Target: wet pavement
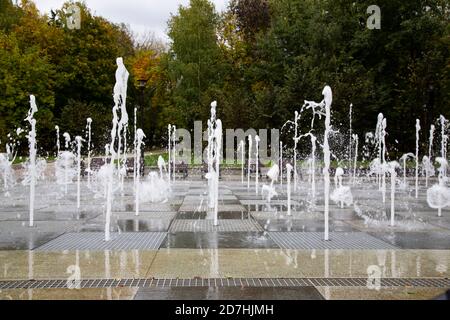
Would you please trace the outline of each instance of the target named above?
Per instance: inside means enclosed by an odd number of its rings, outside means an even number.
[[[330,230],[332,237],[330,242],[322,241],[324,229],[322,184],[317,181],[318,199],[311,201],[306,180],[302,182],[298,191],[292,195],[291,217],[287,215],[286,186],[276,186],[279,195],[269,202],[261,195],[257,195],[253,184],[247,191],[246,184],[242,185],[239,176],[227,176],[220,185],[219,208],[219,226],[214,226],[207,208],[206,182],[201,180],[177,181],[172,187],[172,196],[164,203],[141,203],[139,217],[135,213],[132,179],[126,180],[123,196],[119,190],[114,199],[111,230],[119,245],[108,247],[102,240],[104,229],[104,199],[91,192],[83,180],[80,209],[76,209],[75,184],[70,185],[66,196],[61,187],[46,183],[37,185],[35,224],[34,228],[28,228],[28,188],[15,185],[8,198],[0,192],[0,299],[232,299],[431,299],[443,293],[446,288],[434,287],[426,279],[444,280],[450,278],[450,210],[443,210],[443,217],[438,217],[436,210],[428,208],[424,195],[427,190],[422,186],[419,199],[413,198],[411,192],[398,192],[396,205],[397,211],[395,228],[389,226],[390,202],[383,204],[377,186],[369,183],[358,184],[351,188],[357,205],[342,208],[337,204],[330,202]],[[124,279],[146,279],[150,281],[157,279],[213,279],[228,280],[249,279],[246,286],[197,285],[178,287],[172,282],[152,287],[135,287],[127,282],[125,287],[108,287],[109,282]],[[378,270],[382,279],[417,279],[424,282],[418,287],[411,287],[399,281],[395,286],[372,290],[365,283],[374,267]],[[105,280],[105,287],[70,290],[63,287],[73,271],[74,266],[79,268],[80,279]],[[33,280],[49,281],[42,287],[23,289],[1,289],[5,281]],[[289,279],[320,279],[297,287],[288,284],[279,287],[276,280]],[[270,279],[267,286],[259,287],[255,279]],[[340,279],[331,286],[320,282],[334,277]],[[61,280],[62,287],[52,288],[53,280]],[[87,240],[93,246],[86,250]],[[346,249],[334,248],[340,243]],[[267,182],[262,178],[261,186]]]
[[[315,287],[280,288],[266,288],[246,287],[242,288],[236,287],[174,287],[170,288],[141,288],[133,299],[138,300],[224,300],[323,300],[324,298]]]
[[[260,249],[279,248],[279,246],[265,234],[262,232],[235,232],[231,233],[213,232],[208,233],[202,232],[181,232],[174,234],[170,233],[160,248],[187,249],[243,249],[247,248],[256,249]]]

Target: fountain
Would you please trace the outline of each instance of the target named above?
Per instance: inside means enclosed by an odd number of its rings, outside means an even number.
[[[262,195],[267,194],[266,200],[270,206],[271,200],[273,197],[278,195],[275,189],[274,184],[278,179],[279,174],[280,170],[279,166],[275,163],[270,169],[267,174],[267,176],[271,181],[270,185],[263,185],[262,191]]]
[[[408,184],[407,183],[406,178],[407,172],[406,167],[406,163],[409,158],[415,158],[415,155],[411,153],[409,153],[402,155],[403,156],[399,159],[403,164],[403,181],[402,188],[406,190]]]
[[[159,156],[157,164],[159,169],[160,175],[160,179],[164,179],[163,172],[166,171],[166,164],[164,158],[161,156]]]
[[[427,201],[429,206],[434,209],[438,209],[438,216],[441,217],[442,215],[442,209],[450,205],[450,188],[446,187],[447,177],[446,179],[445,172],[447,171],[448,163],[446,159],[439,157],[436,160],[440,166],[438,170],[439,172],[439,182],[427,190]]]
[[[127,86],[128,82],[129,74],[127,70],[124,65],[122,58],[117,58],[116,80],[119,79],[116,83],[114,89],[114,95],[117,96],[118,102],[117,106],[120,107],[120,111],[121,117],[117,129],[118,144],[117,155],[117,168],[119,173],[121,189],[123,193],[124,183],[124,178],[126,174],[127,146],[127,135],[128,125],[129,119],[126,107],[127,91]],[[121,160],[122,144],[122,133],[123,135],[123,157]]]
[[[255,185],[256,193],[258,196],[259,192],[259,147],[260,139],[258,135],[255,136],[256,150],[256,157],[255,164],[256,170]]]
[[[211,117],[208,122],[208,170],[207,176],[209,189],[209,209],[213,211],[214,222],[214,226],[218,226],[218,209],[219,187],[220,156],[222,151],[222,123],[220,119],[217,119],[216,114],[217,102],[215,101],[211,103]]]
[[[418,199],[418,192],[419,192],[418,188],[419,188],[418,184],[419,164],[419,140],[420,136],[419,136],[421,128],[420,124],[420,120],[417,119],[416,122],[416,152],[415,159],[416,163],[415,176],[415,198]]]
[[[227,177],[226,192],[234,188],[242,192],[245,182],[246,149],[248,151],[247,192],[243,195],[249,207],[248,211],[256,211],[255,217],[276,214],[277,219],[285,219],[284,214],[277,212],[263,212],[258,205],[266,199],[269,206],[276,198],[283,208],[287,204],[287,216],[291,217],[295,213],[301,220],[305,214],[316,214],[310,204],[320,203],[323,198],[324,240],[330,240],[329,224],[330,200],[348,212],[346,206],[350,206],[363,219],[382,227],[405,227],[407,219],[416,219],[416,205],[423,204],[423,200],[410,204],[410,192],[396,192],[399,163],[390,160],[386,149],[387,121],[383,114],[379,114],[376,133],[366,133],[366,145],[361,142],[352,125],[353,105],[350,106],[350,142],[347,160],[346,145],[338,150],[330,150],[330,141],[342,145],[342,135],[344,143],[348,141],[347,133],[340,133],[331,129],[331,110],[333,95],[331,88],[327,85],[322,92],[323,98],[322,102],[305,101],[301,110],[295,113],[295,130],[292,162],[287,160],[280,142],[280,157],[267,173],[270,183],[262,182],[259,175],[263,146],[258,135],[248,135],[248,150],[245,139],[240,141],[237,152],[241,152],[240,176]],[[127,141],[128,117],[125,104],[127,91],[128,74],[122,60],[118,58],[114,96],[113,117],[109,143],[105,148],[105,163],[97,172],[91,171],[92,131],[92,118],[86,119],[86,133],[82,136],[76,136],[72,143],[69,133],[64,132],[65,148],[60,146],[60,128],[56,126],[56,145],[57,149],[56,174],[57,184],[64,185],[66,194],[74,194],[71,190],[76,174],[77,178],[76,206],[79,211],[83,201],[88,201],[89,194],[84,195],[81,190],[85,181],[97,200],[105,204],[105,242],[112,239],[112,230],[119,226],[119,232],[123,232],[122,225],[112,226],[112,212],[117,204],[114,198],[119,189],[124,189],[128,184],[124,173],[127,157]],[[135,211],[131,215],[139,216],[145,203],[169,203],[171,189],[184,193],[185,182],[175,181],[177,152],[181,155],[181,149],[177,144],[177,126],[168,125],[168,166],[162,155],[157,158],[158,169],[143,178],[141,164],[145,135],[142,129],[136,127],[137,110],[135,108],[134,121],[134,197],[129,198],[122,194],[117,211]],[[222,123],[217,117],[217,102],[212,102],[211,107],[211,116],[208,122],[207,174],[208,192],[207,218],[214,220],[215,227],[219,224],[219,183],[222,148]],[[23,181],[23,185],[30,185],[30,226],[34,226],[35,187],[44,167],[43,162],[36,159],[36,121],[33,116],[37,109],[33,96],[30,101],[31,108],[27,120],[31,125],[28,141],[30,145],[30,159],[27,165],[28,172]],[[439,169],[439,183],[427,190],[427,203],[441,215],[444,208],[450,206],[450,191],[446,184],[447,161],[443,157],[435,159],[441,165]],[[403,167],[403,186],[407,183],[406,162],[415,159],[415,169],[416,197],[418,197],[419,177],[419,146],[420,122],[416,120],[416,152],[403,155],[399,160]],[[7,155],[0,154],[0,169],[3,175],[4,190],[9,190],[13,154],[7,144]],[[435,127],[431,125],[428,154],[421,159],[427,186],[430,178],[436,173],[431,160]],[[311,151],[307,140],[307,163],[309,167],[309,183],[300,181],[302,168],[297,168],[305,159],[300,159],[300,141],[309,136]],[[308,109],[313,113],[310,131],[301,132],[300,119]],[[441,154],[446,156],[448,121],[441,116],[442,135]],[[83,181],[81,165],[83,147],[87,147],[87,179]],[[390,176],[390,220],[387,215],[386,198],[386,176]],[[370,174],[376,174],[376,178],[363,176],[364,164],[357,164],[360,160],[371,161]],[[325,129],[323,137],[314,130],[314,122],[324,117]],[[334,189],[330,181],[331,162],[332,156],[339,165],[334,176]],[[323,148],[323,165],[317,159],[317,147]],[[255,191],[257,196],[250,189],[251,177],[255,172]],[[292,177],[297,202],[292,204]],[[402,220],[396,217],[396,201],[398,210],[402,207]],[[286,171],[286,190],[283,186],[283,167]],[[66,197],[62,206],[74,201],[72,197]],[[292,229],[292,219],[287,219],[288,229]],[[323,193],[318,191],[322,186],[319,176],[323,180]],[[383,195],[383,205],[380,200],[379,188]],[[355,197],[362,194],[361,200],[357,202]],[[205,201],[202,197],[199,212]],[[15,133],[21,133],[20,127]],[[340,214],[343,210],[335,209]],[[170,201],[168,207],[174,204]]]
[[[349,111],[349,141],[348,158],[350,177],[351,182],[353,179],[352,174],[351,165],[353,161],[352,155],[353,135],[352,119],[353,115],[353,104],[350,104]]]
[[[88,138],[88,143],[87,147],[88,151],[87,156],[87,170],[86,170],[88,181],[88,188],[90,188],[91,178],[92,173],[91,170],[91,137],[92,133],[91,132],[92,122],[92,118],[87,118],[87,122]]]
[[[431,125],[430,127],[429,138],[429,152],[428,156],[430,160],[432,159],[432,155],[433,145],[435,129],[435,125]]]
[[[172,126],[170,123],[168,126],[168,168],[169,184],[170,184],[172,179],[171,178],[171,166],[172,162],[171,151],[171,144],[172,130]]]
[[[134,156],[133,167],[133,176],[134,188],[136,188],[136,173],[138,164],[137,161],[137,108],[134,108],[134,131],[133,148],[134,146],[133,152]]]
[[[422,160],[423,173],[425,173],[426,179],[426,186],[428,189],[428,183],[429,177],[433,177],[435,174],[435,169],[432,162],[428,156],[424,156]]]
[[[136,201],[140,201],[142,203],[150,202],[151,203],[160,203],[168,201],[168,196],[170,189],[168,183],[164,179],[159,176],[157,172],[150,172],[148,176],[146,181],[142,182],[139,192],[139,199]]]
[[[83,140],[81,136],[76,136],[75,140],[77,145],[77,208],[80,209],[80,201],[81,179],[81,154],[82,142]]]
[[[139,217],[139,207],[140,199],[139,201],[140,191],[140,181],[141,171],[140,173],[141,165],[140,167],[141,149],[143,144],[143,140],[145,137],[145,135],[142,129],[137,129],[136,135],[137,141],[136,146],[137,156],[136,160],[138,165],[137,164],[136,178],[136,182],[135,203],[135,215]]]
[[[441,156],[443,159],[447,159],[447,149],[448,137],[446,134],[446,130],[448,126],[449,121],[442,115],[440,116],[441,132]],[[446,172],[444,172],[444,176],[446,176]]]
[[[284,142],[280,141],[280,155],[279,166],[281,169],[280,176],[281,174],[280,181],[280,185],[282,188],[283,184],[283,177],[284,179],[283,174],[283,143]]]
[[[305,101],[302,111],[304,107],[306,110],[311,109],[313,113],[313,122],[316,115],[320,118],[325,115],[325,127],[323,147],[324,157],[324,167],[323,171],[324,177],[324,216],[325,220],[324,225],[324,240],[327,241],[329,240],[329,208],[330,186],[330,171],[331,158],[330,160],[331,154],[329,144],[329,135],[331,131],[331,113],[332,95],[332,91],[330,87],[326,86],[322,92],[324,99],[321,103],[317,103],[312,101]],[[294,170],[294,176],[295,174],[295,168]]]
[[[382,162],[382,187],[383,203],[386,203],[386,138],[387,132],[386,133],[387,124],[387,120],[385,117],[382,122],[381,133],[382,154],[382,158],[381,156]]]
[[[381,162],[382,161],[383,157],[383,142],[382,144],[383,138],[383,126],[384,114],[380,113],[377,118],[377,123],[374,137],[376,146],[377,146],[378,150],[378,158]],[[377,181],[379,185],[379,190],[381,191],[382,190],[381,181],[381,172],[377,172]]]
[[[294,145],[293,154],[294,154],[293,158],[293,162],[294,166],[293,165],[294,179],[294,192],[297,191],[297,172],[298,174],[297,167],[297,148],[300,137],[299,139],[298,134],[298,122],[300,119],[300,115],[296,110],[295,113],[294,119],[295,127],[295,134],[293,139],[294,141]]]
[[[292,165],[288,164],[286,164],[287,180],[287,211],[288,209],[287,215],[290,216],[292,215],[291,208],[291,176],[293,169]]]
[[[177,130],[176,126],[172,126],[173,134],[172,132],[173,149],[172,151],[173,163],[172,167],[173,171],[173,181],[175,184],[176,178],[176,143],[177,139],[176,136]]]
[[[435,129],[435,125],[431,125],[430,127],[429,138],[429,147],[427,161],[428,159],[429,163],[425,163],[426,167],[425,166],[426,180],[426,186],[428,189],[428,180],[430,176],[430,171],[427,169],[430,169],[430,164],[432,167],[432,154],[434,137]],[[433,176],[434,174],[434,166],[433,168]],[[425,160],[425,157],[422,159]]]
[[[315,201],[316,195],[316,181],[315,177],[316,167],[316,160],[315,156],[316,152],[316,143],[317,139],[311,132],[301,136],[302,137],[304,137],[309,136],[311,140],[311,151],[310,172],[311,192],[312,203],[316,202]]]
[[[245,165],[245,141],[243,140],[241,140],[239,145],[238,152],[240,149],[241,153],[241,180],[242,184],[244,184],[244,180],[245,170],[244,171]]]
[[[355,134],[353,135],[353,139],[355,142],[355,151],[354,158],[353,175],[352,184],[354,185],[356,181],[356,176],[358,157],[359,138],[357,134]]]
[[[70,133],[65,132],[64,131],[63,136],[65,140],[65,148],[66,150],[69,149],[71,140],[71,138],[69,134]]]
[[[108,152],[111,156],[111,159],[109,163],[105,163],[106,169],[105,169],[107,176],[106,208],[105,231],[105,241],[110,241],[111,238],[110,233],[111,216],[112,212],[113,191],[113,186],[114,172],[116,156],[119,162],[120,150],[118,148],[119,154],[115,149],[115,143],[117,135],[121,132],[118,128],[119,122],[117,113],[119,109],[126,101],[128,73],[123,63],[123,59],[118,57],[116,61],[117,65],[117,68],[115,76],[116,80],[113,97],[114,99],[112,127],[110,135],[111,135],[111,141]]]
[[[36,158],[37,154],[36,141],[36,120],[34,119],[34,115],[38,110],[36,104],[34,95],[30,95],[30,108],[28,112],[28,115],[25,121],[28,121],[31,126],[31,128],[28,134],[29,150],[29,156],[30,154],[29,163],[30,189],[29,223],[29,227],[34,227],[34,206],[35,198],[36,172]]]
[[[249,142],[248,143],[249,148],[248,153],[247,174],[247,187],[248,191],[250,189],[250,185],[251,169],[251,161],[252,143],[252,137],[250,134],[248,137]]]
[[[57,184],[64,186],[64,194],[67,195],[68,191],[68,185],[72,183],[77,171],[74,167],[75,156],[71,151],[67,151],[60,152],[55,165],[55,172],[56,180]]]
[[[58,158],[58,156],[60,152],[60,129],[58,125],[55,126],[56,134],[56,141],[57,151],[56,155]]]
[[[388,170],[390,174],[391,178],[391,213],[390,218],[391,216],[390,222],[390,226],[393,227],[395,226],[395,196],[396,176],[397,178],[396,170],[399,166],[399,162],[393,161],[388,163]]]
[[[16,157],[12,155],[11,148],[9,144],[7,142],[6,147],[6,154],[0,154],[0,169],[2,173],[3,177],[4,193],[6,197],[10,196],[8,191],[10,186],[12,186],[14,182],[14,172],[12,169],[12,165]]]
[[[346,186],[343,185],[343,181],[344,171],[341,167],[337,167],[334,179],[335,183],[335,189],[330,196],[330,199],[339,204],[341,208],[344,208],[344,204],[348,206],[352,205],[353,203],[353,195],[352,195],[350,187]]]

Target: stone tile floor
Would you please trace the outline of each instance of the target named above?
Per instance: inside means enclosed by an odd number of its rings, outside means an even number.
[[[91,192],[83,181],[80,211],[76,209],[76,185],[69,185],[67,196],[59,186],[50,183],[38,184],[34,228],[28,228],[28,196],[26,187],[16,185],[8,197],[0,193],[0,299],[273,299],[431,299],[443,293],[450,285],[450,218],[448,210],[443,210],[443,217],[438,217],[436,211],[428,208],[424,196],[426,189],[422,186],[419,199],[414,199],[410,192],[398,191],[396,207],[397,226],[389,228],[390,198],[383,205],[381,194],[376,186],[367,182],[358,184],[352,188],[356,204],[350,208],[341,208],[332,202],[330,209],[331,242],[322,242],[320,236],[323,231],[323,198],[319,181],[317,186],[318,196],[315,202],[308,198],[308,183],[301,180],[299,191],[292,195],[292,216],[287,216],[285,185],[276,189],[279,195],[269,203],[252,186],[249,190],[240,181],[240,177],[227,177],[220,185],[219,226],[214,226],[207,208],[206,181],[177,181],[167,202],[158,204],[144,203],[140,205],[141,213],[136,217],[131,180],[126,181],[123,196],[118,190],[113,206],[112,233],[124,241],[125,249],[101,241],[104,230],[104,199]],[[81,280],[92,280],[83,289],[68,289],[66,283],[74,273],[74,266],[79,268]],[[393,279],[390,283],[374,290],[368,287],[367,282],[373,275],[368,272],[368,267],[375,268],[381,279]],[[161,239],[147,246],[143,241],[148,233],[161,235]],[[86,241],[91,238],[100,243],[86,251]],[[224,285],[224,281],[235,283],[246,278],[244,285],[231,287]],[[293,285],[286,279],[304,279],[304,286]],[[188,285],[179,286],[178,281],[189,281]],[[147,281],[158,285],[145,286]],[[442,280],[444,284],[437,285],[435,281]],[[418,280],[412,285],[407,281]]]

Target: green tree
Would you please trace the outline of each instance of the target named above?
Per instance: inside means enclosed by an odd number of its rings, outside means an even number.
[[[169,52],[169,72],[172,83],[172,91],[174,104],[185,116],[184,125],[193,125],[193,120],[205,118],[209,112],[209,104],[216,96],[216,92],[223,75],[220,63],[220,54],[217,37],[218,17],[212,4],[207,0],[191,0],[188,7],[179,6],[177,15],[172,16],[169,22],[168,34],[171,40],[171,44]]]

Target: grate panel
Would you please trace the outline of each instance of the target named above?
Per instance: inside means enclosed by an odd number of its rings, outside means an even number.
[[[35,249],[35,251],[53,251],[76,250],[138,250],[154,250],[159,248],[166,236],[166,233],[160,232],[127,233],[115,234],[111,234],[111,241],[104,241],[104,234],[96,232],[84,232],[82,233],[67,233]]]
[[[323,241],[323,232],[269,232],[268,234],[273,241],[283,249],[323,249],[344,249],[348,250],[383,249],[397,249],[396,247],[383,241],[362,232],[352,232],[348,233],[340,232],[330,232],[330,241]]]
[[[218,226],[214,226],[214,220],[197,220],[178,219],[174,220],[170,228],[170,232],[255,232],[264,231],[258,223],[251,219],[238,220],[236,219],[226,219],[220,220]]]

